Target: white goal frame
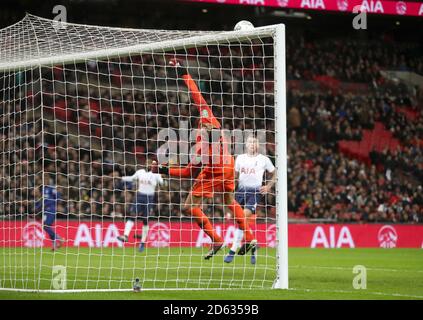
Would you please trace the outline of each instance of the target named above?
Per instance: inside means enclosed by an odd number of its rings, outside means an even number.
[[[47,66],[52,66],[56,64],[76,63],[93,59],[112,58],[124,55],[152,53],[157,52],[165,53],[168,49],[174,51],[182,48],[186,49],[201,45],[214,45],[222,42],[229,43],[236,41],[258,39],[264,37],[272,37],[274,46],[274,98],[275,120],[275,142],[277,177],[276,186],[276,233],[277,237],[276,278],[273,284],[272,289],[288,289],[288,224],[287,177],[287,135],[286,90],[285,33],[285,24],[279,24],[255,28],[251,30],[229,31],[175,40],[169,40],[153,43],[136,45],[119,48],[94,50],[88,52],[67,54],[26,60],[14,62],[0,62],[0,72],[10,72],[32,68]],[[71,290],[53,290],[0,288],[0,291],[55,292],[90,292],[113,291],[129,291],[132,289],[93,289]],[[176,288],[170,289],[146,289],[142,290],[189,290]],[[121,28],[103,28],[113,30],[126,30]]]

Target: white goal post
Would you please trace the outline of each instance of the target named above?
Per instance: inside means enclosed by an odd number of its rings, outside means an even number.
[[[287,122],[285,64],[285,26],[281,24],[240,31],[184,31],[114,28],[58,22],[27,14],[23,20],[0,31],[0,246],[0,290],[51,292],[121,291],[132,290],[133,281],[138,278],[144,290],[159,290],[288,288]],[[122,180],[157,157],[161,130],[194,129],[199,118],[192,93],[183,84],[167,62],[176,56],[192,76],[224,129],[230,132],[234,148],[245,148],[246,137],[253,132],[259,137],[261,131],[260,150],[269,155],[276,167],[275,193],[263,196],[258,204],[256,216],[263,226],[254,223],[253,231],[258,238],[257,263],[251,264],[249,254],[235,257],[234,263],[222,262],[236,229],[236,222],[219,194],[204,200],[203,209],[225,240],[225,247],[208,262],[203,259],[208,239],[188,215],[184,214],[183,204],[194,179],[173,178],[165,176],[149,221],[144,223],[137,218],[131,234],[149,225],[150,231],[146,251],[138,253],[138,242],[131,239],[126,244],[116,240],[138,202],[136,184],[127,183]],[[169,151],[169,157],[175,156],[178,160],[170,164],[183,165],[180,156]],[[244,132],[240,141],[236,141],[236,130]],[[191,145],[196,141],[189,136],[187,144]],[[174,138],[169,134],[167,143]],[[274,232],[274,240],[268,232]]]

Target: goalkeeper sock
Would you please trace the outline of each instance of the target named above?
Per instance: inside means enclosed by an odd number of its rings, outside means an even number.
[[[145,225],[143,225],[142,230],[142,237],[141,242],[144,243],[146,242],[147,237],[149,229],[149,225],[147,224]]]
[[[234,200],[234,202],[228,206],[229,208],[233,213],[235,217],[237,223],[240,229],[245,231],[245,238],[247,242],[251,242],[253,239],[253,235],[251,229],[247,223],[245,217],[244,211],[238,203],[238,202]]]
[[[237,250],[241,245],[242,240],[244,235],[244,231],[240,229],[236,229],[232,246],[230,250],[234,252],[238,251]]]
[[[223,242],[222,238],[216,233],[209,219],[202,211],[199,207],[195,207],[191,209],[191,213],[195,218],[197,223],[212,240],[214,242]]]
[[[124,235],[128,237],[129,237],[129,235],[134,225],[134,221],[132,220],[127,220],[125,226]]]

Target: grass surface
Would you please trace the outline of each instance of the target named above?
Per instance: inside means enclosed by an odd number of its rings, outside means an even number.
[[[41,293],[0,291],[0,299],[182,299],[255,299],[423,299],[423,250],[415,249],[308,249],[290,248],[289,253],[289,290],[271,290],[275,274],[275,251],[271,249],[259,249],[258,264],[250,265],[249,256],[237,256],[233,264],[223,263],[224,252],[220,253],[209,261],[205,261],[202,257],[206,250],[190,248],[167,248],[155,249],[149,248],[143,253],[139,253],[133,248],[106,248],[102,249],[76,248],[64,248],[54,253],[46,250],[18,248],[0,249],[0,287],[53,289],[53,266],[66,265],[67,289],[131,289],[133,280],[138,277],[144,289],[174,288],[181,289],[192,288],[196,290],[144,290],[140,293],[128,292]],[[365,266],[367,271],[367,288],[363,290],[354,290],[353,285],[353,267],[357,265]]]

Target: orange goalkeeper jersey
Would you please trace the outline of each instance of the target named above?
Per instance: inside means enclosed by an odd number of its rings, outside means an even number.
[[[217,143],[204,143],[201,136],[197,137],[196,151],[197,159],[196,163],[190,162],[186,167],[180,168],[169,168],[169,173],[171,176],[190,177],[194,178],[196,169],[202,168],[201,173],[214,175],[221,175],[227,173],[232,173],[234,170],[234,157],[230,154],[229,145],[222,136]],[[203,151],[204,147],[207,149]]]
[[[197,138],[196,155],[201,158],[197,165],[190,163],[184,168],[169,168],[169,174],[173,176],[179,176],[192,177],[196,168],[202,167],[201,173],[217,175],[232,172],[234,171],[234,157],[230,154],[229,143],[222,135],[218,141],[209,143],[208,141],[203,141],[201,134]],[[182,78],[187,86],[193,100],[200,114],[200,123],[207,123],[212,124],[214,128],[221,128],[220,122],[216,118],[199,90],[197,85],[189,74],[185,74]]]
[[[186,167],[180,168],[170,168],[168,173],[172,176],[187,177],[195,178],[192,188],[192,195],[195,196],[208,198],[212,198],[215,192],[234,192],[235,188],[235,180],[234,176],[235,172],[234,167],[234,160],[233,156],[229,154],[226,142],[221,138],[218,143],[221,146],[215,146],[214,151],[213,149],[213,145],[209,146],[206,145],[208,154],[207,163],[201,163],[196,165],[191,162]],[[201,136],[200,139],[197,143],[197,156],[201,157]],[[202,169],[200,173],[196,175],[195,169],[200,167],[202,164]],[[215,156],[212,151],[219,152]]]

